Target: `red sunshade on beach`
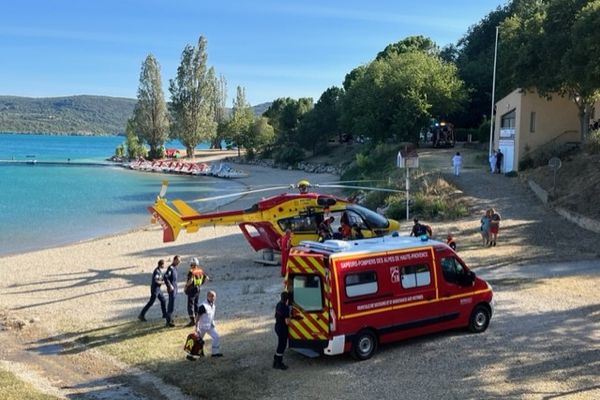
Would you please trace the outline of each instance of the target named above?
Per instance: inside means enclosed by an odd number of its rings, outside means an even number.
[[[179,154],[179,150],[174,148],[169,148],[171,149],[166,149],[165,152],[167,157],[173,157],[178,154]]]

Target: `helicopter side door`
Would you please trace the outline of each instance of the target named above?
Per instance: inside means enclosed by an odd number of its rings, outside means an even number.
[[[289,228],[292,232],[292,245],[295,246],[304,240],[316,240],[317,236],[318,225],[323,220],[322,214],[311,213],[311,214],[302,215],[285,218],[278,220],[279,228],[284,232]]]

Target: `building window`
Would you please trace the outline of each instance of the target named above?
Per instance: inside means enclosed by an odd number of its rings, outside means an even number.
[[[401,282],[402,288],[406,289],[418,287],[426,286],[430,285],[431,281],[430,271],[428,266],[424,264],[420,265],[414,265],[410,266],[402,267],[401,272]]]
[[[530,131],[531,133],[535,132],[536,126],[536,112],[531,112],[530,115]]]
[[[353,297],[366,295],[375,293],[378,291],[377,276],[374,271],[370,271],[364,272],[350,274],[346,275],[345,279],[346,289],[346,293],[347,297]]]
[[[514,109],[501,117],[501,128],[510,128],[514,129],[516,125],[516,113]]]

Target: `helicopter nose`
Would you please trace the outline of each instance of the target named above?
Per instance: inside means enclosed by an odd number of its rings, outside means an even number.
[[[400,224],[398,221],[391,219],[389,219],[389,224],[390,222],[389,229],[390,233],[395,231],[399,231],[400,229]]]

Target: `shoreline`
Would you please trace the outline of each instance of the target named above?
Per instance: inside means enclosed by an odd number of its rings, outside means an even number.
[[[242,192],[257,185],[281,185],[285,176],[291,175],[296,177],[288,180],[290,185],[310,175],[315,177],[312,181],[317,181],[319,176],[327,177],[328,181],[332,180],[332,175],[328,174],[313,174],[298,170],[287,170],[228,162],[235,167],[250,174],[246,177],[233,179],[217,178],[238,183]],[[61,249],[102,240],[116,238],[138,232],[150,230],[158,225],[147,223],[146,224],[88,238],[60,243],[40,246],[26,250],[17,250],[6,253],[0,253],[0,261],[12,257],[56,249]],[[230,200],[225,200],[222,204],[203,212],[223,211],[236,208],[245,209],[260,199],[278,193],[274,191],[273,193],[265,192],[258,194],[242,194],[238,197],[234,197]],[[196,150],[194,162],[217,162],[231,156],[234,152],[237,156],[237,150],[228,150],[207,149],[203,150]],[[118,163],[107,164],[105,165],[126,168]],[[265,177],[265,175],[274,178],[282,178],[277,181]],[[151,174],[155,172],[137,171],[144,174]],[[181,159],[190,163],[188,158]],[[180,176],[177,174],[164,174],[168,175]],[[152,218],[148,215],[148,221]],[[187,235],[183,231],[181,235]],[[333,179],[338,180],[336,175]]]

